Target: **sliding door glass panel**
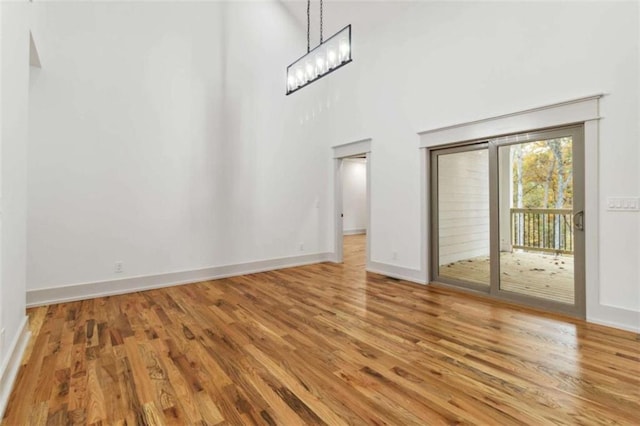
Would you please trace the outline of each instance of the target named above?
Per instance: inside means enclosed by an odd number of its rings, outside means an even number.
[[[490,240],[489,235],[490,217],[489,200],[488,149],[483,149],[457,152],[438,155],[437,171],[438,195],[437,205],[438,225],[438,277],[488,288],[490,283]]]
[[[552,138],[498,147],[500,258],[499,290],[571,305],[575,304],[574,267],[573,186],[573,171],[572,136]]]

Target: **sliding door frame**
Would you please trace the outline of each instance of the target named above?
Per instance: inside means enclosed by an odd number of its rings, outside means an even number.
[[[574,301],[573,305],[500,289],[500,210],[499,164],[498,151],[500,147],[566,136],[572,136],[572,159],[573,213],[585,211],[585,168],[584,123],[575,124],[503,136],[429,148],[431,194],[430,205],[431,255],[430,260],[431,280],[446,285],[488,295],[497,299],[521,304],[584,319],[586,314],[585,239],[585,232],[574,228]],[[487,148],[489,159],[489,181],[490,235],[490,287],[440,276],[439,247],[439,230],[438,157],[441,155],[479,150]]]

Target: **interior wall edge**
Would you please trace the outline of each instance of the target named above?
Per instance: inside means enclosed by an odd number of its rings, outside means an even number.
[[[616,328],[633,332],[640,333],[640,313],[627,309],[600,304],[594,309],[587,306],[587,315],[586,320],[587,322]]]
[[[3,418],[14,383],[21,365],[21,361],[30,339],[31,334],[28,327],[28,317],[25,315],[22,320],[19,330],[12,342],[9,348],[4,362],[0,368],[0,419]]]
[[[372,261],[366,266],[366,271],[383,275],[394,278],[412,282],[423,285],[427,285],[428,283],[424,276],[423,272],[419,269],[408,268],[381,262]]]

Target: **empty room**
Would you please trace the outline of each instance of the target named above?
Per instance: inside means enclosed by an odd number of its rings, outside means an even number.
[[[0,425],[428,425],[449,424],[508,425],[639,424],[640,418],[640,9],[639,1],[346,1],[334,0],[118,1],[0,0]]]

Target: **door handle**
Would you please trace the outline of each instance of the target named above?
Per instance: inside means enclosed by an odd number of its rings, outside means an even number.
[[[579,211],[573,215],[573,218],[574,226],[577,230],[584,231],[584,211]]]

